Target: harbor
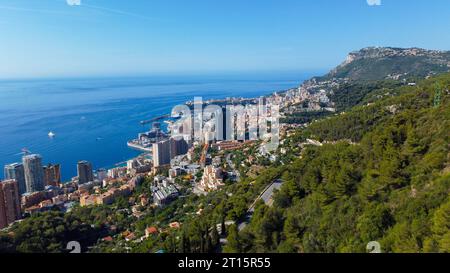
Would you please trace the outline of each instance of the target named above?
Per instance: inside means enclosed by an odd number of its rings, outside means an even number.
[[[153,152],[152,151],[152,147],[151,145],[147,146],[142,145],[141,142],[136,139],[135,140],[131,140],[127,142],[127,146],[133,149],[144,152],[149,153]]]
[[[161,124],[158,122],[153,122],[152,127],[150,131],[138,134],[138,138],[131,140],[127,142],[127,146],[133,149],[141,151],[147,153],[152,153],[152,148],[153,144],[163,140],[168,139],[169,134],[164,132],[161,128]],[[157,118],[159,120],[164,119],[164,115]]]

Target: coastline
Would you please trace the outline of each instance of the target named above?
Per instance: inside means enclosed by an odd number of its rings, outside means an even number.
[[[294,76],[290,80],[284,76],[280,78],[276,73],[271,77],[237,77],[229,79],[225,77],[187,78],[139,79],[135,82],[128,79],[124,81],[103,79],[99,81],[87,79],[83,80],[34,81],[16,82],[0,87],[3,99],[11,101],[0,120],[0,124],[4,129],[4,145],[0,149],[0,166],[22,161],[19,152],[24,148],[42,155],[45,163],[61,164],[63,181],[68,181],[76,175],[76,161],[85,160],[92,162],[95,169],[104,168],[137,156],[142,150],[131,149],[126,142],[146,129],[139,122],[154,117],[167,115],[172,107],[178,104],[184,104],[196,96],[203,96],[204,101],[224,99],[228,97],[257,97],[297,86],[314,74],[311,72]],[[47,135],[50,130],[56,134],[55,139],[49,139]],[[11,126],[11,120],[15,120],[16,125]],[[19,107],[26,102],[27,108]],[[20,94],[17,90],[25,90]]]

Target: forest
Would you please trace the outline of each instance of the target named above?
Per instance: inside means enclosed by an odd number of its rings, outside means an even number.
[[[446,75],[421,82],[417,87],[402,88],[400,95],[383,99],[369,106],[359,106],[346,113],[314,123],[309,128],[298,133],[323,141],[324,145],[320,147],[311,146],[302,151],[302,155],[289,165],[282,175],[285,184],[277,194],[274,206],[270,208],[263,204],[259,205],[248,228],[239,233],[231,232],[229,236],[234,246],[233,252],[366,252],[367,242],[379,241],[383,252],[450,252],[450,156],[449,152],[450,112],[449,90],[450,75]],[[445,87],[442,91],[442,100],[435,102],[436,82]]]

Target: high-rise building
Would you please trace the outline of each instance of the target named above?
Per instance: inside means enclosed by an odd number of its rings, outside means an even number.
[[[61,176],[60,165],[58,164],[54,165],[50,164],[48,165],[43,167],[44,169],[44,176],[45,186],[59,186],[59,185],[61,182]]]
[[[6,206],[3,194],[0,191],[0,229],[2,229],[7,226],[8,226],[8,222],[6,216]]]
[[[26,186],[24,170],[24,168],[23,164],[19,163],[15,163],[7,165],[4,168],[4,176],[6,180],[8,180],[13,179],[17,181],[20,195],[21,195],[27,192]]]
[[[188,142],[182,137],[172,137],[170,140],[170,159],[172,159],[177,156],[186,154],[188,152],[189,146]]]
[[[165,140],[155,143],[154,142],[152,146],[153,160],[153,164],[155,168],[161,166],[170,164],[171,156],[170,152],[171,148],[171,141],[169,140]]]
[[[103,168],[102,169],[98,169],[96,172],[96,177],[99,181],[103,182],[102,181],[107,178],[108,174],[107,175],[107,170]]]
[[[152,148],[153,158],[153,164],[155,168],[166,165],[170,164],[171,159],[179,155],[182,155],[187,153],[189,149],[190,144],[183,137],[180,136],[176,137],[172,137],[169,139],[158,142],[153,144]]]
[[[220,128],[220,124],[218,129],[219,131],[219,135],[221,132],[221,139],[217,139],[220,140],[227,140],[227,126],[228,122],[227,119],[227,115],[226,106],[222,106],[222,125]]]
[[[44,174],[42,164],[42,156],[35,154],[31,155],[27,155],[23,157],[23,162],[25,179],[27,192],[32,192],[41,191],[45,189]]]
[[[4,228],[15,221],[20,219],[21,215],[19,193],[18,185],[17,181],[13,180],[7,180],[0,183],[0,228]]]
[[[84,161],[79,161],[77,165],[77,169],[78,177],[79,184],[83,184],[88,182],[92,182],[94,179],[92,166],[90,162]]]

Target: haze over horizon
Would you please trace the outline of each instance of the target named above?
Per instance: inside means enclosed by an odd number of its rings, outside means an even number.
[[[332,68],[343,61],[348,52],[369,46],[417,47],[429,49],[450,50],[450,37],[445,35],[450,27],[450,20],[447,13],[450,8],[450,2],[443,0],[433,1],[433,5],[423,0],[383,0],[378,4],[364,0],[336,1],[318,0],[299,1],[295,0],[278,1],[262,0],[214,2],[203,0],[187,3],[181,0],[161,1],[85,0],[81,0],[79,5],[68,5],[67,0],[1,0],[0,5],[0,31],[1,35],[0,52],[0,78],[84,77],[89,76],[166,74],[232,73],[258,71],[320,71]]]

